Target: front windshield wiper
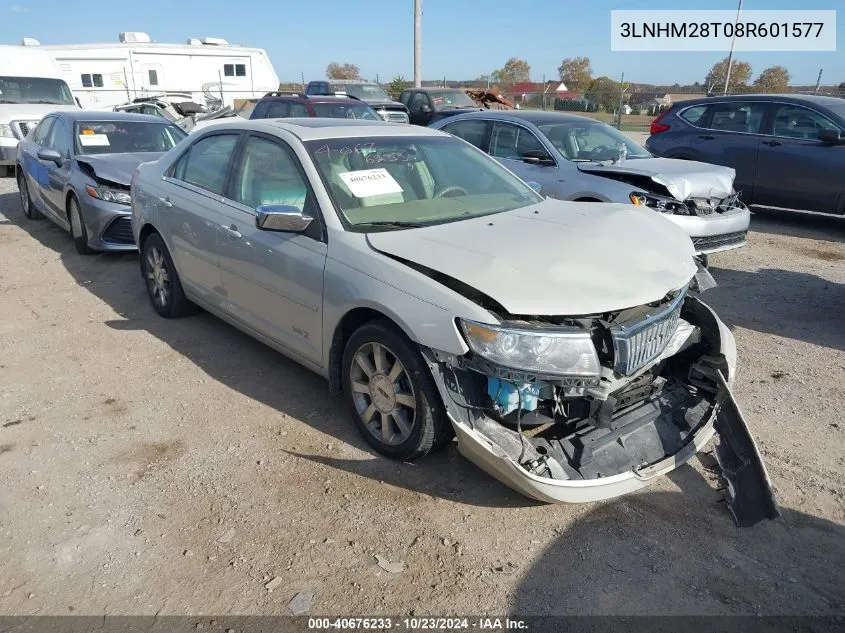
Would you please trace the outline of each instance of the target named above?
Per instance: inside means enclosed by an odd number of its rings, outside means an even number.
[[[417,222],[399,221],[373,221],[369,222],[356,223],[354,227],[385,227],[408,228],[421,228],[429,225]]]

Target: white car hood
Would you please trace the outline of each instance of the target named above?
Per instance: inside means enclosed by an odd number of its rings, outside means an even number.
[[[37,121],[47,114],[53,112],[71,110],[79,110],[78,106],[74,105],[40,104],[10,104],[0,103],[0,122],[7,123],[14,120],[33,121]]]
[[[574,316],[619,310],[659,300],[668,293],[687,284],[697,270],[693,260],[694,250],[690,239],[682,230],[656,212],[631,205],[546,200],[538,204],[504,213],[428,227],[371,233],[366,236],[372,247],[386,254],[419,264],[452,277],[491,297],[512,314]]]
[[[649,177],[655,182],[666,187],[673,197],[679,200],[685,200],[689,198],[724,198],[732,193],[735,172],[732,168],[695,161],[656,157],[654,158],[639,158],[626,160],[621,163],[577,163],[577,167],[584,172],[597,174],[608,173],[630,174]]]

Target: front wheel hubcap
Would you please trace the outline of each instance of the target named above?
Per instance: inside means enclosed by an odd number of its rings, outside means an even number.
[[[365,343],[355,352],[350,373],[350,385],[355,406],[362,421],[369,432],[381,442],[387,445],[399,445],[409,438],[414,428],[416,411],[415,391],[407,371],[397,356],[381,343]]]
[[[157,247],[152,247],[147,251],[146,258],[146,271],[147,283],[149,291],[154,300],[163,308],[169,304],[170,284],[169,275],[163,253]]]

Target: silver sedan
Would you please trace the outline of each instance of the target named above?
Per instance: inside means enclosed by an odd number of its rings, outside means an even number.
[[[137,114],[81,111],[76,110],[50,113],[18,145],[16,162],[18,186],[25,215],[31,219],[46,217],[71,233],[77,251],[83,255],[103,251],[135,250],[130,218],[130,182],[133,172],[142,162],[155,160],[186,136],[185,132],[161,118]]]
[[[658,212],[684,230],[691,238],[698,254],[704,255],[745,246],[751,214],[733,189],[734,169],[699,162],[653,157],[648,151],[614,128],[596,120],[568,113],[546,112],[483,111],[460,115],[433,123],[430,127],[451,133],[487,152],[524,180],[538,183],[542,194],[563,200],[617,202],[642,206]]]
[[[222,123],[200,131],[156,162],[141,165],[132,187],[133,228],[141,253],[141,272],[154,308],[164,318],[178,317],[199,305],[327,378],[331,390],[344,392],[350,415],[365,439],[380,453],[399,460],[411,460],[447,444],[456,433],[459,451],[486,471],[527,495],[546,501],[582,502],[614,497],[643,487],[687,461],[717,433],[723,438],[716,451],[731,484],[728,505],[742,524],[778,515],[765,470],[728,386],[735,372],[736,350],[732,333],[693,292],[712,278],[693,262],[694,251],[687,235],[652,211],[632,205],[576,203],[545,199],[479,150],[449,135],[420,127],[330,119],[271,119]]]

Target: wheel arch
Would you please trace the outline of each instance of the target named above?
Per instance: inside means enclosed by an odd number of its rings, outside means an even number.
[[[142,251],[144,242],[152,233],[161,234],[154,225],[148,222],[142,226],[142,227],[139,233],[137,246],[139,253]]]

